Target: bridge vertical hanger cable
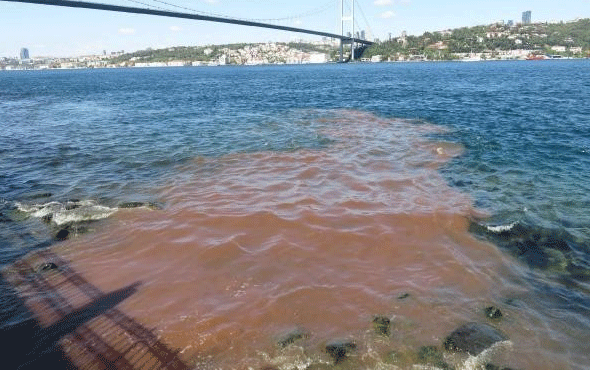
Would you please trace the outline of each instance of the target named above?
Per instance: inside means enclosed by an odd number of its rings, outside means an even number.
[[[373,35],[373,33],[369,23],[366,17],[364,12],[360,6],[360,5],[357,0],[353,0],[357,3],[357,6],[365,22],[365,24],[367,28],[368,34],[371,36],[366,38],[368,39],[371,39]],[[363,28],[359,26],[359,30]],[[358,27],[358,24],[357,25]]]
[[[149,8],[166,11],[168,9],[153,5],[149,4],[136,0],[126,0],[126,1],[146,6]]]
[[[232,19],[236,19],[248,21],[265,22],[270,22],[289,21],[307,17],[323,13],[330,9],[335,4],[337,0],[331,0],[315,8],[309,10],[305,12],[283,17],[273,18],[243,18],[233,17],[226,14],[209,12],[203,11],[188,7],[179,5],[161,0],[152,0],[150,1],[155,2],[176,8],[190,11],[195,13],[228,18]],[[147,6],[150,6],[146,4],[140,3]],[[129,1],[136,1],[134,0],[126,0]]]

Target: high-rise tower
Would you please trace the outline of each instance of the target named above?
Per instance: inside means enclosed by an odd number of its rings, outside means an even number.
[[[530,10],[522,13],[522,23],[525,25],[531,24],[532,23],[531,12]]]
[[[20,53],[20,58],[21,60],[25,60],[29,59],[29,50],[26,48],[21,48]]]

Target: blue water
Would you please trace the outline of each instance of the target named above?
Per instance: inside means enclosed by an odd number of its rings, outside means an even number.
[[[178,176],[182,164],[200,157],[214,157],[234,153],[263,151],[289,151],[305,148],[320,148],[332,144],[309,124],[309,114],[339,109],[363,110],[382,117],[413,119],[417,125],[428,122],[449,129],[434,139],[461,143],[466,151],[441,169],[448,183],[473,197],[475,208],[489,214],[489,218],[474,220],[473,233],[498,244],[508,254],[523,261],[531,270],[558,274],[558,286],[548,293],[561,296],[576,311],[587,311],[590,294],[590,71],[589,60],[559,61],[459,63],[421,63],[291,66],[0,72],[0,265],[7,265],[27,251],[56,243],[53,229],[16,211],[17,205],[88,200],[110,208],[125,202],[159,202],[152,190],[172,176]],[[556,263],[548,250],[560,252],[566,262]],[[549,289],[540,282],[539,289]]]

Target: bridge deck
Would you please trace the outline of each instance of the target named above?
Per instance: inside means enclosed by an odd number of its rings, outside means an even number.
[[[186,13],[158,10],[143,8],[120,6],[82,1],[60,0],[0,0],[5,1],[46,5],[99,10],[103,10],[129,13],[153,15],[169,17],[224,23],[264,28],[316,35],[338,39],[345,41],[353,41],[360,44],[371,45],[373,42],[366,40],[325,32],[264,23],[238,19],[208,16],[197,14]]]

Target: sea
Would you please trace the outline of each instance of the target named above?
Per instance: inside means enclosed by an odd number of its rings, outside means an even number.
[[[590,60],[555,60],[551,61],[446,62],[18,71],[0,71],[0,265],[1,269],[0,330],[6,331],[35,318],[5,273],[21,258],[44,249],[60,256],[93,285],[108,293],[136,283],[137,289],[118,304],[117,308],[158,335],[192,369],[233,369],[590,369]],[[444,348],[445,339],[465,323],[479,323],[506,336],[479,354],[453,353]],[[335,343],[344,344],[340,352],[328,349]]]

